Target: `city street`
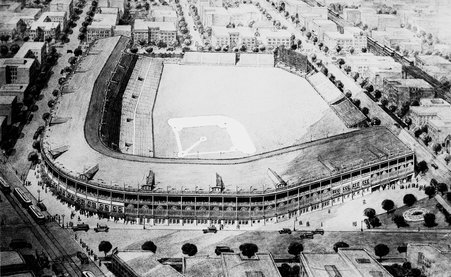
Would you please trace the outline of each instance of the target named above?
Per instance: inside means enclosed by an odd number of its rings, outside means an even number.
[[[180,2],[186,23],[189,30],[189,34],[190,34],[192,38],[192,42],[190,46],[189,46],[191,50],[196,50],[197,46],[195,45],[204,46],[204,44],[200,34],[197,30],[194,29],[195,24],[194,23],[193,17],[189,14],[189,5],[188,0],[180,0]]]
[[[61,55],[58,60],[57,64],[52,69],[53,73],[50,78],[47,86],[41,92],[43,98],[35,103],[38,107],[37,111],[32,113],[33,115],[33,119],[29,124],[25,125],[22,131],[23,137],[18,140],[15,146],[16,151],[14,155],[8,158],[8,162],[17,173],[18,176],[25,176],[29,168],[30,164],[28,160],[28,154],[35,149],[32,148],[33,136],[38,127],[46,124],[42,118],[44,113],[50,112],[50,108],[48,106],[48,101],[54,98],[52,94],[53,90],[59,89],[58,81],[61,76],[60,71],[65,67],[69,66],[68,59],[74,55],[71,53],[67,53],[67,50],[73,50],[79,46],[78,36],[81,24],[90,6],[87,2],[83,9],[83,12],[77,22],[77,26],[72,29],[73,33],[68,36],[70,42],[63,44],[61,48],[57,47],[57,52]]]

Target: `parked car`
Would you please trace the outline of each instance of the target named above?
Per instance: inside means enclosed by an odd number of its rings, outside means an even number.
[[[73,51],[69,49],[68,48],[67,53],[73,53]]]
[[[311,232],[314,234],[319,234],[324,235],[324,230],[322,229],[316,229]]]
[[[303,239],[313,239],[314,237],[313,233],[311,232],[304,232],[300,234],[300,238]]]
[[[291,234],[292,233],[291,229],[287,228],[283,228],[282,230],[279,230],[279,234],[286,234],[284,233],[288,234]]]
[[[31,249],[32,247],[32,246],[29,242],[24,239],[12,239],[9,245],[10,247],[10,248],[14,249],[27,248]]]
[[[206,233],[217,233],[217,228],[214,226],[210,226],[206,229],[203,229],[203,233],[205,234]]]
[[[109,231],[109,227],[105,224],[99,224],[98,226],[94,228],[94,231],[97,232],[107,232]]]
[[[83,277],[97,277],[90,271],[83,271],[82,273]]]
[[[436,164],[432,163],[431,162],[431,166],[435,169],[436,169],[437,171],[438,167]]]
[[[87,224],[81,223],[83,224],[78,224],[71,229],[74,231],[83,231],[87,232],[89,229],[89,225]]]
[[[234,252],[230,247],[226,246],[216,246],[215,250],[215,254],[218,255],[220,255],[222,253],[234,253]]]
[[[88,256],[84,253],[80,251],[77,252],[77,257],[81,262],[81,264],[89,264],[89,260]]]

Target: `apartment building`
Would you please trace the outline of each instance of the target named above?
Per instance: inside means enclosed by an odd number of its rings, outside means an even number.
[[[136,19],[134,24],[133,37],[135,43],[136,43],[142,40],[149,44],[150,42],[157,43],[162,41],[168,44],[175,43],[177,40],[177,34],[176,27],[174,22],[157,22],[145,21],[140,19]]]

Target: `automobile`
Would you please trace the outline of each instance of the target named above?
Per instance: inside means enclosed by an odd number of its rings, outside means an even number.
[[[284,233],[288,234],[291,234],[292,233],[291,229],[287,228],[282,228],[284,229],[279,230],[279,234],[286,234]]]
[[[87,232],[89,230],[89,226],[88,224],[80,223],[82,224],[78,224],[71,229],[74,231],[83,231]]]
[[[205,234],[206,233],[217,233],[217,228],[214,226],[210,226],[206,229],[203,229],[203,233]]]
[[[226,246],[216,246],[215,250],[215,254],[218,255],[220,255],[222,253],[234,253],[234,252],[230,247]]]
[[[78,251],[76,255],[77,257],[81,262],[81,264],[89,264],[89,260],[88,256],[84,253],[80,251]]]
[[[109,227],[105,224],[99,224],[98,226],[94,228],[94,231],[97,232],[107,232],[109,231]]]
[[[68,48],[67,53],[73,53],[73,51],[69,49]]]
[[[300,234],[300,238],[303,239],[313,239],[314,237],[313,233],[311,232],[304,232]]]
[[[83,277],[97,277],[90,271],[83,271],[82,274]]]
[[[42,211],[47,211],[47,209],[44,203],[40,202],[39,202],[35,205]]]
[[[10,247],[10,248],[14,249],[27,248],[31,249],[32,247],[32,246],[29,242],[24,239],[12,239],[9,245]]]
[[[50,261],[47,255],[42,251],[40,251],[36,250],[36,257],[39,265],[44,268],[48,268],[50,264]]]
[[[324,230],[322,229],[318,229],[320,228],[313,230],[312,233],[315,234],[319,234],[324,235]]]
[[[174,48],[170,47],[169,47],[165,50],[170,51],[174,51]]]
[[[438,167],[436,164],[432,163],[431,162],[431,166],[435,169],[436,169],[437,171]]]

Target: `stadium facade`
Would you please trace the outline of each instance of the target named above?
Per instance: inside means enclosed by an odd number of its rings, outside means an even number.
[[[115,143],[105,144],[101,138],[117,141],[120,135],[111,128],[108,133],[101,131],[105,124],[117,124],[119,102],[125,86],[122,79],[130,75],[130,71],[118,62],[126,46],[124,38],[111,38],[97,41],[84,58],[78,71],[65,89],[73,92],[64,96],[59,104],[63,108],[55,112],[46,129],[42,144],[43,173],[55,188],[58,195],[67,201],[76,204],[82,209],[112,217],[125,218],[147,224],[211,224],[262,225],[300,216],[304,213],[328,207],[387,187],[410,181],[414,173],[414,153],[390,131],[384,127],[366,128],[301,144],[271,153],[248,158],[230,160],[162,159],[147,157],[139,157],[116,151]],[[272,181],[271,185],[265,186],[244,175],[240,176],[242,185],[225,183],[222,179],[220,170],[216,175],[216,186],[193,185],[197,173],[210,169],[213,163],[220,168],[253,168],[250,175],[265,172]],[[136,180],[137,170],[142,167],[147,177],[136,187],[117,184],[113,177],[118,176],[130,183]],[[184,178],[177,178],[171,189],[165,186],[164,182],[180,173],[181,169],[185,170]],[[108,72],[121,72],[121,78],[106,82],[104,73]],[[99,64],[104,62],[102,69],[87,69],[93,61]],[[83,103],[79,109],[70,106],[74,100]],[[87,114],[76,121],[71,113]],[[110,115],[105,116],[105,112],[98,112],[109,105]],[[92,178],[101,173],[102,183]],[[76,87],[80,78],[84,80],[82,86]],[[129,59],[130,64],[136,63],[136,59]],[[90,70],[89,77],[83,75]],[[263,166],[264,170],[255,170]]]

